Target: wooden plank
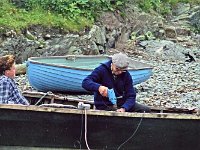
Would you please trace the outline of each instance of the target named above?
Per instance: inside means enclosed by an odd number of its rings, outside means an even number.
[[[168,113],[138,113],[134,112],[132,113],[128,112],[120,113],[122,112],[110,111],[97,110],[89,109],[91,110],[87,110],[87,114],[90,115],[108,116],[126,117],[138,117],[151,118],[155,118],[172,119],[195,119],[200,120],[200,116],[193,114],[186,114]],[[45,107],[35,106],[31,105],[29,106],[12,104],[12,105],[5,104],[1,104],[0,107],[0,109],[13,109],[18,110],[35,111],[44,112],[61,113],[65,113],[82,114],[84,110],[74,109],[59,108]]]
[[[94,105],[94,101],[92,100],[87,100],[71,98],[67,96],[62,96],[51,93],[49,94],[42,92],[32,91],[24,91],[23,94],[25,97],[30,98],[30,97],[32,98],[38,98],[36,99],[35,100],[37,103],[37,99],[38,99],[45,95],[46,94],[48,95],[45,96],[45,100],[48,99],[50,104],[52,102],[50,102],[53,98],[54,100],[55,101],[62,101],[59,103],[67,102],[71,102],[75,104],[73,105],[77,105],[80,102],[86,103],[92,105],[92,109]],[[193,109],[189,110],[191,109],[179,108],[172,108],[156,107],[152,106],[149,108],[153,111],[151,112],[156,112],[160,113],[164,112],[165,114],[165,112],[172,113],[189,113],[187,114],[197,113],[198,111],[198,109]]]
[[[27,91],[25,91],[22,93],[24,97],[39,98],[40,98],[45,95],[46,95],[45,98],[46,99],[52,100],[51,99],[53,98],[55,100],[59,100],[65,102],[63,101],[68,102],[76,102],[74,103],[83,102],[89,104],[94,105],[94,102],[91,100],[87,100],[79,99],[71,98],[67,96],[62,96],[51,93],[48,94],[43,92]]]

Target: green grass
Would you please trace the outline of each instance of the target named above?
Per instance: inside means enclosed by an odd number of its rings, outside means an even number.
[[[23,9],[19,9],[17,8],[13,5],[8,2],[8,0],[1,0],[0,5],[0,27],[8,28],[9,29],[13,29],[19,32],[23,29],[26,28],[31,25],[41,25],[45,27],[54,27],[61,28],[66,31],[78,32],[78,31],[82,30],[87,27],[91,26],[94,23],[90,20],[87,20],[87,19],[83,17],[79,17],[77,20],[79,21],[73,21],[69,19],[65,18],[61,15],[45,11],[39,8],[29,11],[27,11]]]
[[[28,27],[32,25],[39,25],[50,28],[52,27],[56,28],[60,28],[65,31],[74,32],[78,32],[92,26],[96,17],[103,11],[112,10],[116,10],[118,5],[122,4],[123,5],[127,4],[128,0],[117,0],[115,5],[111,5],[109,0],[80,0],[74,1],[66,0],[67,4],[66,5],[60,1],[43,0],[44,4],[38,4],[39,0],[31,0],[27,2],[32,2],[36,4],[33,8],[30,4],[30,11],[25,10],[26,7],[20,9],[9,3],[9,0],[0,0],[0,32],[4,32],[6,28],[7,29],[12,29],[19,32],[23,29]],[[184,2],[197,5],[200,4],[200,0],[141,0],[137,0],[138,3],[142,10],[148,12],[152,9],[163,15],[170,14],[172,7],[179,2]],[[49,5],[52,7],[55,6],[54,10],[48,9]],[[62,14],[56,14],[60,12]],[[48,12],[47,10],[52,10]],[[45,2],[51,3],[49,4]],[[43,7],[43,9],[39,7]]]

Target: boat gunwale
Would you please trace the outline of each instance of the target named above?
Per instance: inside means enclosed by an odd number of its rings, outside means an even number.
[[[173,119],[188,120],[186,119],[199,120],[200,122],[200,117],[199,115],[191,114],[187,114],[169,113],[136,113],[124,112],[124,113],[113,111],[109,111],[99,110],[89,109],[91,110],[87,110],[87,115],[96,116],[116,117],[134,118],[159,119]],[[16,104],[0,104],[0,109],[7,109],[23,111],[30,111],[54,113],[73,114],[83,114],[84,112],[84,110],[77,109],[63,108],[44,107],[42,106],[43,107],[38,106],[30,105],[29,106]]]
[[[53,59],[60,58],[58,59],[64,58],[66,59],[67,57],[82,58],[109,58],[111,59],[111,56],[106,55],[102,56],[94,55],[68,55],[64,56],[56,56],[40,57],[32,57],[28,58],[28,62],[30,62],[36,64],[44,65],[48,66],[52,66],[62,68],[64,68],[77,70],[81,70],[90,71],[94,69],[80,68],[76,67],[72,67],[64,65],[52,64],[49,63],[39,62],[36,60],[43,59],[50,59],[55,58]],[[150,69],[150,70],[154,68],[151,65],[141,62],[131,59],[130,60],[137,62],[141,64],[147,65],[149,67],[137,68],[132,68],[130,66],[128,70],[130,71],[137,70],[145,70]]]

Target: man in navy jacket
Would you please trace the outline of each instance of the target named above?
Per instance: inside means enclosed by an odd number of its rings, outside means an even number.
[[[125,54],[121,53],[120,53],[113,55],[112,59],[105,63],[102,63],[99,67],[95,68],[93,72],[84,79],[82,83],[82,87],[89,91],[93,92],[94,94],[94,102],[96,109],[103,110],[111,110],[116,109],[116,111],[121,112],[134,112],[132,111],[141,112],[150,112],[150,109],[146,106],[136,103],[136,92],[133,86],[133,83],[132,78],[129,72],[127,71],[129,63],[128,58]],[[109,102],[108,93],[108,89],[113,89],[115,93],[117,100],[117,106],[116,108],[110,100]]]

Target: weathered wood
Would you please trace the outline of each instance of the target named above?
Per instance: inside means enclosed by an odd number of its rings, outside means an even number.
[[[197,110],[199,109],[193,109],[179,108],[173,108],[159,107],[150,107],[152,111],[153,110],[159,112],[167,112],[171,113],[169,112],[174,113],[189,113],[187,114],[197,113]]]
[[[150,118],[154,118],[173,119],[184,119],[182,120],[189,119],[200,120],[200,116],[193,114],[185,114],[167,113],[136,113],[124,112],[124,113],[113,111],[109,111],[97,110],[89,109],[91,110],[87,110],[87,114],[90,115],[106,116],[131,117],[139,117]],[[31,105],[30,106],[11,104],[1,104],[0,107],[0,109],[4,109],[19,110],[34,111],[43,112],[60,113],[69,114],[67,113],[78,114],[82,114],[83,112],[83,110],[75,109],[57,108],[47,107],[43,107]]]
[[[58,100],[62,102],[60,103],[69,102],[76,102],[74,103],[78,104],[78,102],[83,102],[89,104],[94,105],[94,102],[91,100],[87,100],[79,99],[71,98],[67,96],[62,96],[51,93],[48,94],[43,92],[27,91],[25,91],[21,94],[24,94],[22,95],[28,99],[29,98],[40,98],[45,95],[47,95],[43,98],[46,99],[50,100],[54,99],[54,101]],[[37,101],[37,99],[34,100]]]
[[[52,99],[56,104],[56,102],[64,104],[69,104],[68,102],[72,102],[70,104],[76,106],[77,106],[78,103],[81,102],[88,104],[90,104],[92,109],[94,106],[94,101],[92,100],[87,100],[71,98],[67,96],[62,96],[51,93],[48,93],[44,98],[46,103],[52,103]],[[183,108],[172,108],[156,107],[152,107],[151,105],[150,109],[154,112],[174,113],[189,113],[187,114],[197,113],[197,109],[191,109],[191,110]],[[23,94],[27,99],[31,98],[35,98],[34,101],[37,102],[37,100],[46,94],[47,93],[42,92],[32,91],[24,91]]]
[[[87,111],[75,109],[61,108],[54,108],[34,106],[10,105],[0,105],[0,122],[1,126],[0,131],[0,146],[9,146],[44,147],[52,148],[81,149],[87,149],[84,138],[85,124],[87,124],[87,141],[91,149],[118,149],[123,142],[124,144],[120,149],[128,149],[153,150],[157,149],[166,150],[187,150],[191,149],[196,150],[200,149],[199,137],[200,129],[199,127],[200,123],[200,117],[196,115],[190,114],[142,113],[123,113],[111,111],[87,110]],[[128,142],[124,143],[129,137],[130,139]],[[87,118],[84,122],[84,118],[87,114]]]
[[[26,74],[26,64],[25,63],[23,64],[17,64],[15,65],[16,69],[16,75],[25,74]]]

